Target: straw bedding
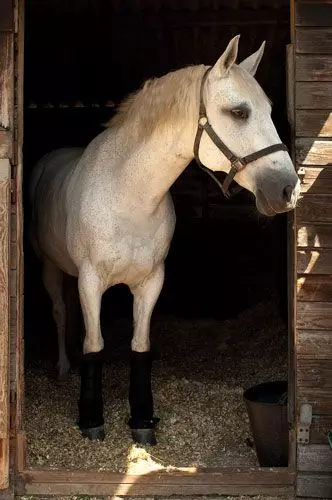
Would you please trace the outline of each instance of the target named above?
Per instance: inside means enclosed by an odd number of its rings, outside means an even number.
[[[155,403],[155,414],[161,418],[157,433],[158,445],[153,448],[139,448],[132,444],[129,429],[126,424],[128,417],[128,356],[131,328],[130,321],[117,319],[109,328],[111,334],[106,343],[111,358],[104,371],[104,409],[106,437],[104,442],[91,442],[82,438],[75,424],[79,389],[79,376],[74,370],[65,386],[57,386],[54,381],[49,360],[34,360],[26,363],[26,409],[25,424],[28,442],[28,468],[52,469],[107,470],[117,472],[145,473],[159,469],[173,470],[182,467],[256,466],[257,462],[246,412],[242,399],[243,390],[257,383],[273,380],[281,380],[287,378],[287,332],[279,317],[275,301],[272,297],[241,314],[236,320],[184,319],[156,316],[152,326],[152,339],[156,354],[153,369],[153,384]]]

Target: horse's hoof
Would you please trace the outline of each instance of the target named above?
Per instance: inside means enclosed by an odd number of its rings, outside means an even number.
[[[98,440],[100,441],[104,441],[105,437],[104,425],[96,427],[84,429],[80,429],[83,437],[87,438],[92,441]]]
[[[58,385],[62,385],[66,383],[69,377],[71,366],[68,360],[64,360],[66,361],[58,362],[57,367],[57,383]]]
[[[146,445],[155,446],[157,443],[154,429],[132,429],[132,437],[134,442],[141,445]]]
[[[68,380],[69,376],[69,372],[62,373],[58,372],[56,382],[57,385],[61,386],[65,384]]]

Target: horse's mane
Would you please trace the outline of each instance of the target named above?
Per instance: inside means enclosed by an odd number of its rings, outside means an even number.
[[[161,128],[167,124],[172,122],[185,121],[192,116],[196,109],[198,110],[199,96],[199,85],[206,66],[201,65],[199,66],[191,66],[169,73],[164,76],[146,81],[142,88],[128,96],[120,105],[117,114],[105,125],[108,127],[114,127],[119,128],[125,126],[129,137],[141,140],[147,139],[156,129]],[[194,89],[196,89],[197,95],[192,96]]]

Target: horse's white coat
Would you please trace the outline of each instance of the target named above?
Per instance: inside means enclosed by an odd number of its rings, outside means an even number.
[[[85,353],[100,351],[103,347],[99,318],[101,298],[105,290],[118,283],[128,284],[134,296],[134,332],[131,349],[140,352],[149,350],[150,317],[163,285],[164,275],[164,263],[174,231],[175,215],[169,188],[193,158],[193,147],[198,118],[200,83],[206,67],[198,66],[180,70],[146,83],[143,89],[126,101],[107,129],[93,140],[84,151],[79,149],[57,150],[42,158],[35,168],[31,184],[31,196],[33,207],[32,241],[36,251],[44,263],[44,282],[53,302],[53,312],[59,335],[59,375],[64,377],[69,366],[64,347],[65,312],[61,292],[61,271],[78,277],[79,291],[86,331],[83,349]],[[271,106],[263,91],[253,77],[263,53],[264,45],[239,66],[235,65],[239,37],[234,37],[210,73],[204,91],[204,99],[210,123],[228,147],[241,157],[280,141],[270,116]],[[249,164],[236,178],[237,182],[256,195],[258,209],[268,215],[294,208],[299,194],[299,183],[288,153],[279,151]],[[229,162],[204,133],[199,150],[200,160],[212,170],[230,171]],[[233,113],[234,109],[244,106],[249,110],[249,119],[241,120]],[[291,187],[291,196],[286,199],[283,193],[286,186]]]

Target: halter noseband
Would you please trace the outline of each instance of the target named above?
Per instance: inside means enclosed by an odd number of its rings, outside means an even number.
[[[211,176],[218,185],[226,198],[229,198],[241,190],[242,188],[239,186],[230,193],[229,187],[235,176],[238,172],[242,170],[250,163],[260,158],[268,155],[277,151],[288,151],[286,145],[282,143],[275,144],[267,147],[241,158],[235,155],[218,136],[210,124],[207,117],[205,105],[203,99],[203,91],[205,82],[209,72],[212,68],[208,68],[203,76],[200,89],[200,102],[198,126],[194,144],[194,156],[198,166]],[[203,131],[205,131],[216,146],[226,157],[231,162],[231,168],[223,183],[218,180],[211,170],[204,166],[199,159],[199,147]]]

